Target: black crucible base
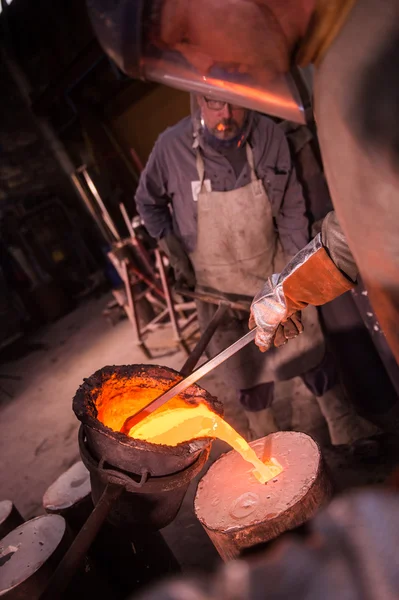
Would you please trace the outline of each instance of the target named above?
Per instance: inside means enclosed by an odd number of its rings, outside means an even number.
[[[105,523],[98,534],[89,553],[106,576],[116,593],[115,599],[124,598],[144,586],[179,572],[181,567],[158,530],[172,522],[182,502],[190,482],[203,467],[209,455],[210,447],[206,447],[194,463],[178,473],[164,477],[136,476],[116,468],[94,458],[88,447],[82,425],[79,434],[79,445],[82,460],[90,474],[93,502],[97,504],[107,485],[119,485],[124,488],[122,494],[114,501]]]
[[[170,523],[175,516],[191,479],[203,466],[209,455],[208,447],[197,460],[180,474],[152,478],[148,475],[139,477],[117,469],[93,457],[86,442],[83,424],[79,432],[79,444],[82,461],[90,473],[94,506],[93,510],[55,571],[45,591],[41,600],[54,600],[61,598],[69,600],[69,596],[63,595],[87,556],[95,561],[110,585],[114,588],[113,595],[114,600],[122,600],[129,594],[134,593],[143,586],[180,571],[179,565],[163,538],[158,529]],[[168,503],[168,492],[173,495]]]
[[[92,547],[98,561],[112,572],[111,580],[122,580],[121,593],[134,590],[139,586],[174,572],[179,568],[177,562],[158,531],[171,523],[175,519],[191,481],[203,468],[208,458],[213,440],[208,438],[186,442],[172,447],[131,438],[106,426],[98,418],[99,411],[113,410],[119,406],[122,410],[126,395],[132,398],[138,389],[157,389],[161,394],[181,379],[181,375],[171,369],[154,365],[130,365],[124,366],[105,367],[84,381],[74,397],[73,410],[82,424],[79,434],[79,447],[82,461],[90,473],[91,494],[95,508],[76,538],[76,543],[57,575],[59,581],[65,580],[65,573],[72,571],[82,556]],[[222,414],[222,404],[197,385],[193,385],[181,395],[188,405],[196,405],[200,400],[218,414]],[[44,600],[55,600],[50,595]]]
[[[84,426],[81,426],[79,433],[79,447],[82,461],[90,473],[90,477],[93,502],[97,504],[107,485],[112,484],[123,487],[123,492],[114,502],[107,518],[108,522],[127,533],[157,531],[169,525],[177,515],[189,485],[192,480],[203,468],[209,456],[210,450],[210,445],[206,446],[195,461],[189,466],[175,474],[157,477],[150,477],[147,472],[137,475],[119,469],[103,460],[96,459],[91,453],[86,440]]]
[[[144,479],[122,471],[95,459],[90,453],[85,439],[83,425],[79,433],[79,444],[82,460],[90,473],[93,502],[97,503],[106,486],[110,481],[121,484],[125,489],[122,494],[115,502],[90,551],[90,555],[106,574],[115,591],[122,599],[144,586],[181,571],[180,566],[158,529],[171,522],[175,516],[176,506],[176,492],[183,501],[187,486],[182,486],[180,493],[172,487],[174,476]],[[180,475],[182,484],[192,475],[191,471],[201,469],[208,456],[207,452],[189,469],[190,473]],[[173,495],[171,508],[167,501],[168,493]]]
[[[114,590],[114,600],[122,600],[137,592],[144,587],[158,582],[164,578],[180,573],[180,566],[174,555],[159,532],[132,531],[127,535],[121,530],[105,522],[90,551],[89,555],[95,562]]]

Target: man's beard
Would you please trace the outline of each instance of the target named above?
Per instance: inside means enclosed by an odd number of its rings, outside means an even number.
[[[218,122],[216,126],[210,129],[213,136],[220,140],[227,141],[234,139],[239,133],[241,129],[239,125],[234,119],[229,118],[225,118]]]

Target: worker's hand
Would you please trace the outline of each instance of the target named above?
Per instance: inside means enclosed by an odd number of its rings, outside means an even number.
[[[255,340],[255,342],[262,352],[265,352],[273,346],[278,347],[285,345],[289,340],[295,338],[302,333],[304,329],[301,318],[301,312],[299,311],[277,325],[271,326],[270,321],[267,325],[266,332],[264,327],[258,325],[258,330]],[[255,314],[262,319],[265,315],[264,307],[257,305],[255,310],[251,309],[251,313],[249,325],[251,329],[257,326]]]
[[[276,335],[278,332],[277,341],[285,343],[287,339],[281,329],[282,324],[287,322],[288,317],[284,293],[278,285],[280,275],[276,274],[271,276],[267,281],[262,289],[255,297],[252,304],[249,324],[250,330],[257,326],[255,342],[261,351],[265,352],[273,346]]]
[[[194,290],[196,285],[196,280],[194,272],[191,265],[180,265],[174,269],[176,284],[176,288],[187,288],[190,290]]]
[[[260,292],[255,297],[251,307],[251,311],[249,325],[250,329],[257,327],[255,342],[261,351],[265,352],[273,346],[280,347],[303,332],[303,328],[300,311],[288,311],[286,299],[280,283],[281,275],[273,275],[266,283]]]
[[[159,241],[159,245],[161,249],[169,258],[170,264],[173,269],[177,286],[180,287],[186,287],[190,289],[195,289],[196,280],[194,270],[189,258],[181,244],[174,234],[169,234],[160,240]]]
[[[274,341],[274,346],[279,347],[286,344],[290,339],[293,339],[303,332],[304,329],[301,318],[301,313],[302,312],[298,311],[285,321],[279,325],[275,334]]]
[[[277,346],[282,344],[303,331],[302,323],[298,317],[298,311],[305,309],[307,305],[320,306],[332,300],[352,288],[355,284],[349,278],[349,268],[342,269],[348,275],[344,275],[335,262],[337,254],[337,263],[345,256],[345,252],[338,253],[338,243],[326,249],[322,240],[323,230],[287,264],[280,274],[273,275],[268,279],[263,288],[255,297],[251,307],[250,328],[257,326],[255,342],[262,352],[267,351],[273,344]],[[335,235],[333,225],[334,213],[330,213],[332,217],[327,216],[322,228],[330,224],[330,229],[325,234],[334,231],[334,241],[342,238],[339,234]],[[342,241],[342,248],[347,248]],[[353,264],[346,260],[347,265]],[[328,249],[334,258],[330,257]]]

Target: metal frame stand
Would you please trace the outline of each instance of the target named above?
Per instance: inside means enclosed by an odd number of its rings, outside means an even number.
[[[167,280],[166,272],[162,252],[157,248],[155,251],[156,263],[161,280],[169,315],[173,330],[175,340],[187,355],[190,355],[190,350],[187,344],[187,338],[183,338],[183,332],[194,322],[197,317],[196,310],[196,306],[194,302],[186,303],[178,303],[174,300],[172,291]],[[183,313],[188,310],[195,310],[187,319]],[[180,324],[176,314],[179,313],[184,317],[184,322]]]
[[[147,358],[151,359],[152,355],[144,340],[146,334],[169,318],[173,331],[173,336],[178,345],[188,355],[190,351],[187,341],[196,331],[192,331],[185,336],[186,329],[196,320],[196,306],[194,301],[178,303],[169,285],[163,257],[160,251],[156,248],[154,257],[137,236],[133,227],[126,208],[123,203],[118,204],[129,235],[126,239],[122,237],[107,208],[89,172],[87,165],[82,165],[74,175],[73,180],[88,210],[96,222],[102,234],[112,248],[108,256],[123,283],[124,292],[115,289],[113,293],[116,302],[125,312],[133,328],[135,341],[142,350]],[[147,299],[157,312],[156,316],[142,327],[138,315],[138,304],[143,297]]]
[[[118,256],[118,251],[129,247],[136,248],[132,237],[114,244],[115,250],[108,253],[109,258],[122,280],[126,297],[121,294],[119,290],[113,290],[114,298],[125,311],[133,328],[135,342],[142,350],[147,358],[153,358],[150,351],[144,340],[146,334],[168,319],[172,326],[174,339],[188,356],[190,352],[188,340],[196,331],[191,331],[186,337],[184,333],[197,318],[195,302],[177,302],[169,285],[162,255],[158,249],[155,250],[155,260],[159,278],[155,270],[147,276],[138,269],[127,253]],[[138,312],[138,304],[143,298],[147,299],[152,306],[158,311],[157,315],[143,327],[140,323]]]

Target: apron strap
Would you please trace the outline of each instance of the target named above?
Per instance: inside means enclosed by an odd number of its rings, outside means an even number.
[[[250,167],[251,177],[251,181],[253,182],[258,181],[258,180],[255,169],[254,158],[253,151],[249,143],[246,143],[246,154],[248,162]]]
[[[204,181],[205,177],[205,167],[203,158],[201,152],[199,148],[197,148],[196,151],[196,166],[200,183],[200,192],[203,192]]]
[[[198,147],[196,150],[196,166],[200,183],[200,190],[202,193],[204,184],[205,174],[205,166],[202,154]],[[246,154],[250,169],[251,177],[251,181],[255,182],[259,181],[255,169],[254,158],[252,149],[248,142],[246,145]]]

